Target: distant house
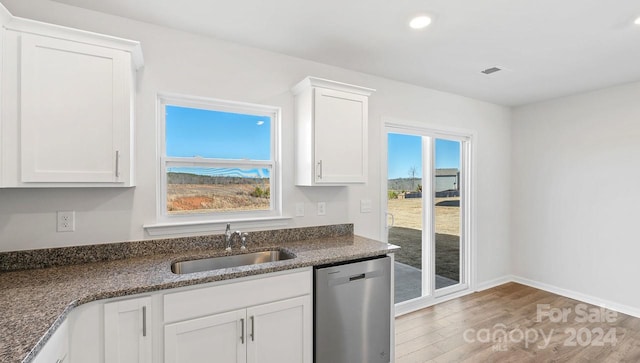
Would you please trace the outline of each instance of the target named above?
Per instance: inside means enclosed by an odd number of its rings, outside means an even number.
[[[458,191],[460,187],[459,178],[460,180],[460,172],[458,169],[451,168],[447,169],[436,169],[435,178],[435,192],[451,191],[455,190]]]

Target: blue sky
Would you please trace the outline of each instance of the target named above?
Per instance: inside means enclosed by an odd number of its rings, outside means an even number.
[[[166,105],[166,148],[168,157],[188,157],[199,156],[207,158],[270,160],[271,147],[270,143],[271,121],[269,117],[240,114]],[[416,167],[416,177],[422,177],[421,136],[390,133],[388,140],[389,147],[388,160],[389,178],[407,178],[411,167]],[[436,168],[459,168],[460,158],[460,142],[436,139]],[[222,172],[210,169],[197,174],[217,174]],[[243,172],[236,169],[235,174]]]
[[[416,170],[416,178],[422,178],[422,137],[420,136],[390,133],[388,136],[388,178],[390,179],[411,177],[409,170],[414,166]],[[440,139],[436,139],[436,151],[435,160],[437,169],[446,168],[460,168],[460,142]]]
[[[270,143],[271,121],[269,117],[248,115],[166,105],[166,149],[168,157],[188,157],[199,156],[209,158],[247,159],[260,160],[270,160]]]

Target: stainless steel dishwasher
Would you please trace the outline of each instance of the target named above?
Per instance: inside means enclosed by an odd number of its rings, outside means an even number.
[[[317,267],[314,271],[314,326],[314,362],[319,363],[388,363],[390,359],[390,321],[391,315],[390,260],[388,256],[345,264]]]

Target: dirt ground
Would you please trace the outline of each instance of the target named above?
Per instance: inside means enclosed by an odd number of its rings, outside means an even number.
[[[410,199],[394,199],[388,200],[388,210],[394,217],[394,226],[415,229],[422,229],[422,198],[412,198]],[[435,221],[436,233],[448,234],[460,236],[460,207],[446,206],[437,206],[438,203],[449,201],[460,201],[459,197],[453,198],[436,198],[435,203]]]
[[[270,199],[263,197],[256,197],[250,196],[256,186],[252,184],[217,184],[213,185],[201,184],[168,184],[167,197],[167,208],[170,214],[184,214],[193,211],[213,210],[218,211],[251,210],[268,210],[270,207]]]
[[[422,199],[418,198],[411,199],[392,199],[388,201],[388,211],[394,215],[394,226],[389,231],[389,242],[401,246],[401,250],[396,253],[396,260],[414,267],[422,269]],[[435,212],[436,244],[435,252],[436,264],[436,274],[459,282],[460,236],[460,206],[436,206],[442,202],[450,202],[445,204],[454,204],[459,203],[459,197],[454,198],[435,198]]]

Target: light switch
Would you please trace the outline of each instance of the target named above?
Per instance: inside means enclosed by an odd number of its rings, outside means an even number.
[[[362,199],[360,205],[360,212],[363,213],[371,213],[372,211],[372,201],[369,199]]]
[[[297,217],[301,217],[305,215],[305,210],[304,203],[300,202],[302,203],[296,203],[295,216]]]

